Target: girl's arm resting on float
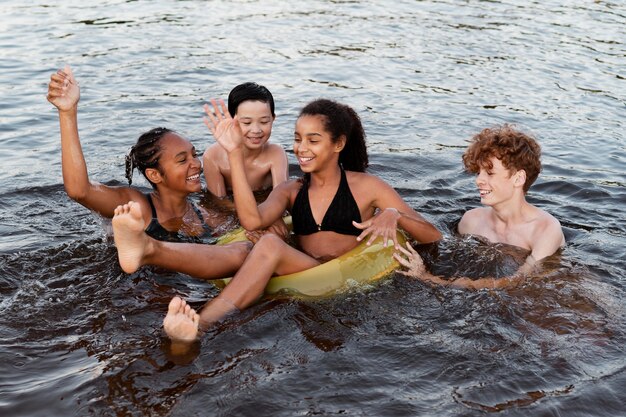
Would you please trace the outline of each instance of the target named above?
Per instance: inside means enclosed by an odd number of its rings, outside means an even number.
[[[370,189],[376,190],[377,196],[374,201],[374,206],[382,210],[376,216],[360,224],[354,223],[356,227],[364,229],[363,233],[357,239],[362,240],[366,235],[370,234],[368,244],[379,236],[383,237],[386,243],[389,239],[393,240],[395,246],[399,246],[396,239],[396,228],[399,226],[404,230],[413,238],[422,243],[429,243],[439,240],[442,236],[435,226],[427,221],[407,204],[404,201],[394,189],[382,180],[375,178],[376,185]]]
[[[114,209],[119,205],[126,203],[136,196],[138,192],[132,193],[128,187],[110,187],[89,180],[86,164],[79,137],[77,116],[78,110],[78,102],[80,98],[80,89],[68,65],[63,71],[59,71],[51,77],[47,98],[58,109],[60,126],[63,182],[65,189],[69,197],[90,209],[94,210],[107,217],[112,217]]]

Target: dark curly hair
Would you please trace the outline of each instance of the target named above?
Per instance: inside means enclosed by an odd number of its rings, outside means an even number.
[[[523,187],[525,194],[537,178],[541,170],[541,148],[534,138],[516,129],[508,123],[483,130],[472,138],[469,146],[462,157],[466,171],[477,175],[481,168],[492,169],[493,165],[490,160],[493,156],[500,160],[505,168],[510,171],[524,170],[526,174],[526,181]]]
[[[160,140],[168,133],[174,132],[166,127],[157,127],[142,134],[126,156],[125,163],[125,175],[130,186],[132,183],[133,168],[137,168],[155,189],[157,184],[152,183],[145,174],[146,169],[151,168],[159,169],[158,159],[161,151]]]
[[[299,117],[306,115],[317,116],[315,115],[323,116],[324,120],[324,129],[330,133],[333,143],[336,143],[343,134],[346,138],[346,143],[339,156],[339,162],[345,170],[364,172],[368,166],[368,157],[366,145],[366,136],[359,116],[351,107],[328,99],[317,99],[306,105],[301,111]]]

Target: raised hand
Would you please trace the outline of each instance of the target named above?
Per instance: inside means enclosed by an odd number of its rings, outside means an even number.
[[[382,237],[383,241],[383,246],[386,247],[389,240],[392,240],[395,247],[398,247],[397,236],[396,234],[398,221],[400,214],[396,209],[388,208],[379,213],[374,217],[364,222],[358,223],[353,221],[354,226],[364,231],[357,237],[358,242],[362,240],[368,235],[370,235],[366,245],[370,245],[377,237]]]
[[[77,82],[69,65],[66,65],[63,70],[59,70],[51,76],[51,80],[48,87],[47,100],[55,106],[60,111],[67,111],[75,108],[80,98],[80,90],[78,82]]]
[[[212,109],[207,103],[203,107],[208,117],[203,118],[205,124],[209,129],[218,143],[229,153],[241,147],[243,142],[243,135],[236,116],[234,120],[230,115],[223,100],[219,99],[219,107],[216,99],[211,99]]]

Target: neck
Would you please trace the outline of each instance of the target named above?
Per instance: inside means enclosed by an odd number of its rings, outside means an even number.
[[[189,208],[189,202],[187,198],[188,194],[166,193],[162,193],[157,190],[152,193],[153,198],[158,209],[161,213],[169,215],[166,217],[182,217],[186,213]]]
[[[492,206],[493,214],[497,219],[498,221],[508,225],[522,222],[522,220],[527,209],[530,205],[525,199],[523,193],[521,196],[517,196],[505,202]]]
[[[313,172],[312,171],[310,179],[311,184],[317,187],[323,187],[329,185],[333,186],[340,182],[341,175],[341,170],[338,164],[335,165],[321,171]]]
[[[245,159],[254,159],[260,155],[263,151],[265,147],[265,143],[264,145],[258,148],[254,149],[250,149],[244,146],[243,149],[243,155]]]

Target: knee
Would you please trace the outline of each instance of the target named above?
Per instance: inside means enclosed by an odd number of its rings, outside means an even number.
[[[280,253],[281,249],[287,244],[278,236],[272,233],[267,233],[262,236],[254,246],[254,252],[262,252],[271,255]]]
[[[243,242],[238,242],[233,244],[233,248],[234,248],[237,254],[242,260],[245,259],[252,249],[253,248],[253,244],[251,242],[247,241],[241,241]]]

